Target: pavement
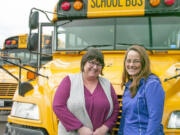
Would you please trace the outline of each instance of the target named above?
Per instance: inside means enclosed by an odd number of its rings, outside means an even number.
[[[6,122],[4,122],[0,121],[0,135],[3,135],[5,131]]]
[[[10,114],[7,112],[1,112],[0,110],[0,135],[3,135],[5,131],[5,127],[7,122],[7,116]]]

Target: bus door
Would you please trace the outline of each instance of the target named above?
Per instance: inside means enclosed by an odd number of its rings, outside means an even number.
[[[53,38],[54,25],[50,23],[41,23],[40,26],[40,34],[38,35],[41,35],[37,38],[39,38],[38,41],[38,56],[37,54],[38,62],[38,67],[42,67],[40,66],[46,63],[51,60],[52,60],[53,46],[54,43],[52,42],[54,42],[52,38]]]

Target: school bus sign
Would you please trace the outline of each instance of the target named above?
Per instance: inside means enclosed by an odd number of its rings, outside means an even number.
[[[27,48],[27,39],[28,35],[27,34],[25,35],[19,36],[19,48]]]
[[[91,0],[88,2],[88,6],[87,15],[89,18],[93,17],[97,17],[97,16],[101,17],[116,16],[139,16],[144,15],[145,4],[145,0]]]

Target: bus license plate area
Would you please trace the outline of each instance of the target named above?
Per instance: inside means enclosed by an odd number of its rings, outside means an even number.
[[[4,100],[0,99],[0,107],[4,107]]]

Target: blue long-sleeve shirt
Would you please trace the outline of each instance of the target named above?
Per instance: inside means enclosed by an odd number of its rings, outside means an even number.
[[[163,89],[160,81],[158,77],[154,75],[150,75],[146,81],[143,79],[140,80],[140,84],[137,93],[135,97],[131,98],[129,87],[131,83],[131,81],[130,81],[126,84],[125,89],[123,96],[122,109],[122,117],[120,122],[120,126],[118,135],[164,135],[163,128],[162,124],[161,123],[163,112],[164,107],[165,93]]]

